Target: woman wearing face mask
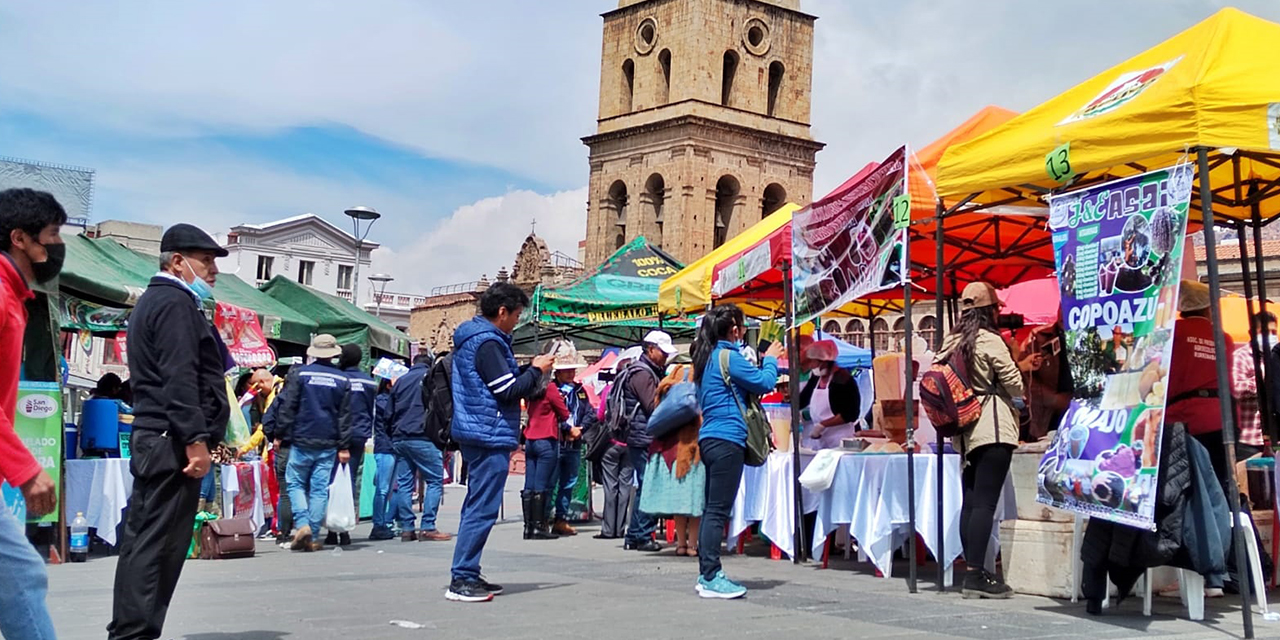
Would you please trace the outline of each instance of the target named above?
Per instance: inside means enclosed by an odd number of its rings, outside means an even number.
[[[967,369],[974,393],[982,400],[982,415],[975,426],[953,438],[953,445],[962,457],[963,502],[960,527],[965,559],[970,568],[964,580],[962,593],[965,598],[1009,598],[1013,592],[999,577],[986,571],[984,565],[990,540],[996,506],[1010,468],[1013,451],[1018,444],[1019,420],[1013,399],[1024,396],[1023,375],[997,325],[999,303],[994,286],[977,281],[967,286],[961,296],[961,317],[936,357],[935,362],[942,362],[948,358],[960,358]]]
[[[836,362],[838,351],[836,343],[830,340],[823,340],[812,343],[805,351],[805,357],[809,361],[811,375],[799,398],[801,410],[808,414],[811,424],[806,430],[800,445],[804,448],[815,450],[839,448],[845,438],[851,438],[856,432],[861,406],[861,399],[857,382],[849,371],[838,366]]]
[[[696,591],[701,597],[731,599],[745,596],[746,588],[730,580],[723,572],[720,557],[727,522],[743,472],[747,429],[741,406],[745,394],[765,394],[774,388],[777,378],[778,359],[784,352],[782,342],[773,343],[763,355],[761,366],[757,368],[738,352],[738,345],[746,331],[744,314],[736,305],[714,307],[701,320],[693,349],[693,379],[698,385],[698,397],[704,419],[699,434],[699,451],[706,470],[706,497],[703,523],[699,530],[698,554],[701,574],[696,585]],[[727,350],[728,385],[721,366],[721,354]]]

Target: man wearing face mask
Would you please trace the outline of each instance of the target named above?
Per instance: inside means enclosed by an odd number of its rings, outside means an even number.
[[[13,419],[16,413],[17,393],[27,315],[25,303],[33,297],[29,283],[51,281],[62,267],[65,249],[60,236],[60,226],[66,222],[66,212],[51,194],[28,189],[0,190],[0,479],[21,490],[29,515],[44,515],[57,507],[56,485],[15,433]],[[56,638],[46,605],[47,579],[43,560],[25,537],[25,528],[0,498],[0,577],[0,636],[11,639],[39,640]]]
[[[204,301],[211,298],[218,271],[216,258],[228,255],[208,234],[189,224],[176,224],[165,232],[161,242],[160,268],[133,310],[128,326],[129,364],[135,398],[130,467],[134,480],[115,578],[113,620],[108,626],[109,639],[161,638],[163,624],[189,548],[202,478],[211,470],[210,450],[223,441],[229,410],[224,378],[229,359],[225,346],[203,309]]]

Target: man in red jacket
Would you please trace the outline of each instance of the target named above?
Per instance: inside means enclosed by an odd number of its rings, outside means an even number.
[[[65,253],[59,229],[66,220],[65,211],[51,194],[27,189],[0,190],[0,479],[21,489],[29,515],[44,515],[56,509],[55,484],[15,433],[14,420],[27,314],[25,303],[34,296],[28,283],[49,281],[60,271]],[[25,527],[0,500],[0,577],[0,636],[10,640],[56,638],[46,605],[47,579],[42,559],[25,537]]]

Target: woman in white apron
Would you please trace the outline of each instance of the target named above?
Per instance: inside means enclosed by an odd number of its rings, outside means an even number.
[[[840,448],[844,439],[854,437],[858,429],[857,424],[860,418],[861,398],[857,383],[850,372],[837,366],[836,361],[838,351],[835,341],[822,340],[813,343],[805,350],[805,357],[809,361],[811,375],[799,398],[801,410],[807,415],[806,426],[802,435],[801,448],[816,450]]]

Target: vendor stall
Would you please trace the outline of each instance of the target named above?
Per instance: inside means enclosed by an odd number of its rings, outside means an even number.
[[[264,293],[314,321],[317,326],[316,331],[333,335],[343,344],[352,343],[361,346],[367,360],[375,358],[375,351],[408,359],[411,338],[406,334],[341,298],[317,291],[283,276],[277,276],[260,287]]]
[[[1280,138],[1275,97],[1280,90],[1280,74],[1271,62],[1280,52],[1280,26],[1233,9],[1224,10],[1166,41],[1086,81],[980,137],[948,149],[939,167],[938,193],[962,203],[953,210],[969,213],[1012,206],[1045,210],[1043,199],[1067,190],[1082,190],[1130,177],[1150,184],[1162,179],[1136,178],[1157,169],[1188,191],[1203,229],[1210,299],[1221,299],[1215,223],[1238,231],[1247,297],[1253,298],[1246,228],[1253,228],[1255,258],[1261,268],[1261,226],[1280,214]],[[1234,466],[1235,420],[1228,402],[1220,403],[1227,462]],[[1211,302],[1215,352],[1225,351],[1221,309]],[[1226,358],[1217,358],[1218,397],[1229,397],[1230,377]],[[1241,590],[1246,638],[1253,636],[1248,580]],[[1228,474],[1227,495],[1235,522],[1239,509],[1234,476]],[[1236,527],[1237,566],[1246,566],[1242,527]],[[1266,300],[1264,273],[1257,269],[1258,298]],[[1194,162],[1190,183],[1183,186],[1181,175]],[[1055,229],[1071,227],[1055,219]],[[1069,213],[1068,199],[1060,198]]]

